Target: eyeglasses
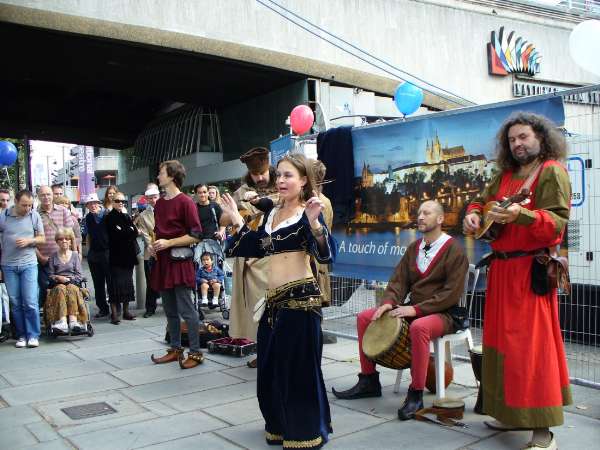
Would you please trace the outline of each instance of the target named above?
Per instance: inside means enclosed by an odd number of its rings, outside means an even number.
[[[127,202],[126,200],[116,199],[114,199],[113,202],[116,203],[126,204]]]
[[[66,237],[59,237],[55,239],[57,242],[60,241],[70,241],[70,238]]]

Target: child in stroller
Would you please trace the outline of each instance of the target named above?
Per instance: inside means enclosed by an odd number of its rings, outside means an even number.
[[[221,268],[214,264],[213,259],[213,255],[206,251],[201,256],[201,263],[198,268],[196,274],[196,284],[199,288],[201,295],[201,306],[208,306],[209,304],[208,297],[209,289],[212,290],[213,296],[210,302],[214,303],[213,299],[219,299],[222,286],[224,282],[224,274]]]

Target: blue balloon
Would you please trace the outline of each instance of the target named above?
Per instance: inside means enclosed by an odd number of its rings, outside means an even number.
[[[421,106],[423,99],[423,91],[419,88],[407,82],[404,82],[398,86],[395,92],[394,99],[396,105],[398,109],[402,114],[407,115],[414,113]]]
[[[14,164],[17,158],[18,151],[14,144],[8,141],[0,141],[0,165],[5,166],[10,166]]]

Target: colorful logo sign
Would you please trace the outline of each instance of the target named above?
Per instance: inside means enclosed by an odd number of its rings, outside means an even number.
[[[515,32],[511,31],[507,37],[504,32],[504,27],[500,27],[498,34],[495,30],[491,32],[491,39],[487,46],[489,75],[505,76],[510,73],[518,73],[532,76],[540,72],[540,61],[542,57],[534,45],[521,37],[515,37]]]

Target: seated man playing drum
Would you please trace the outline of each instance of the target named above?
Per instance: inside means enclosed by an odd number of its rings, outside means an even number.
[[[363,337],[369,324],[385,314],[398,318],[402,318],[409,323],[411,383],[404,403],[398,414],[400,420],[407,420],[413,418],[416,411],[423,408],[423,393],[429,361],[430,340],[455,331],[452,318],[449,311],[458,304],[464,287],[464,282],[468,269],[468,261],[463,248],[456,240],[441,230],[444,217],[443,207],[437,201],[425,201],[418,210],[418,229],[424,236],[410,244],[395,270],[383,295],[380,305],[361,312],[357,317],[357,323],[361,371],[358,383],[349,390],[339,392],[333,389],[333,394],[339,399],[353,399],[381,396],[381,386],[379,380],[379,374],[375,369],[375,363],[368,359],[363,351]],[[405,298],[410,294],[410,301],[404,305]]]

